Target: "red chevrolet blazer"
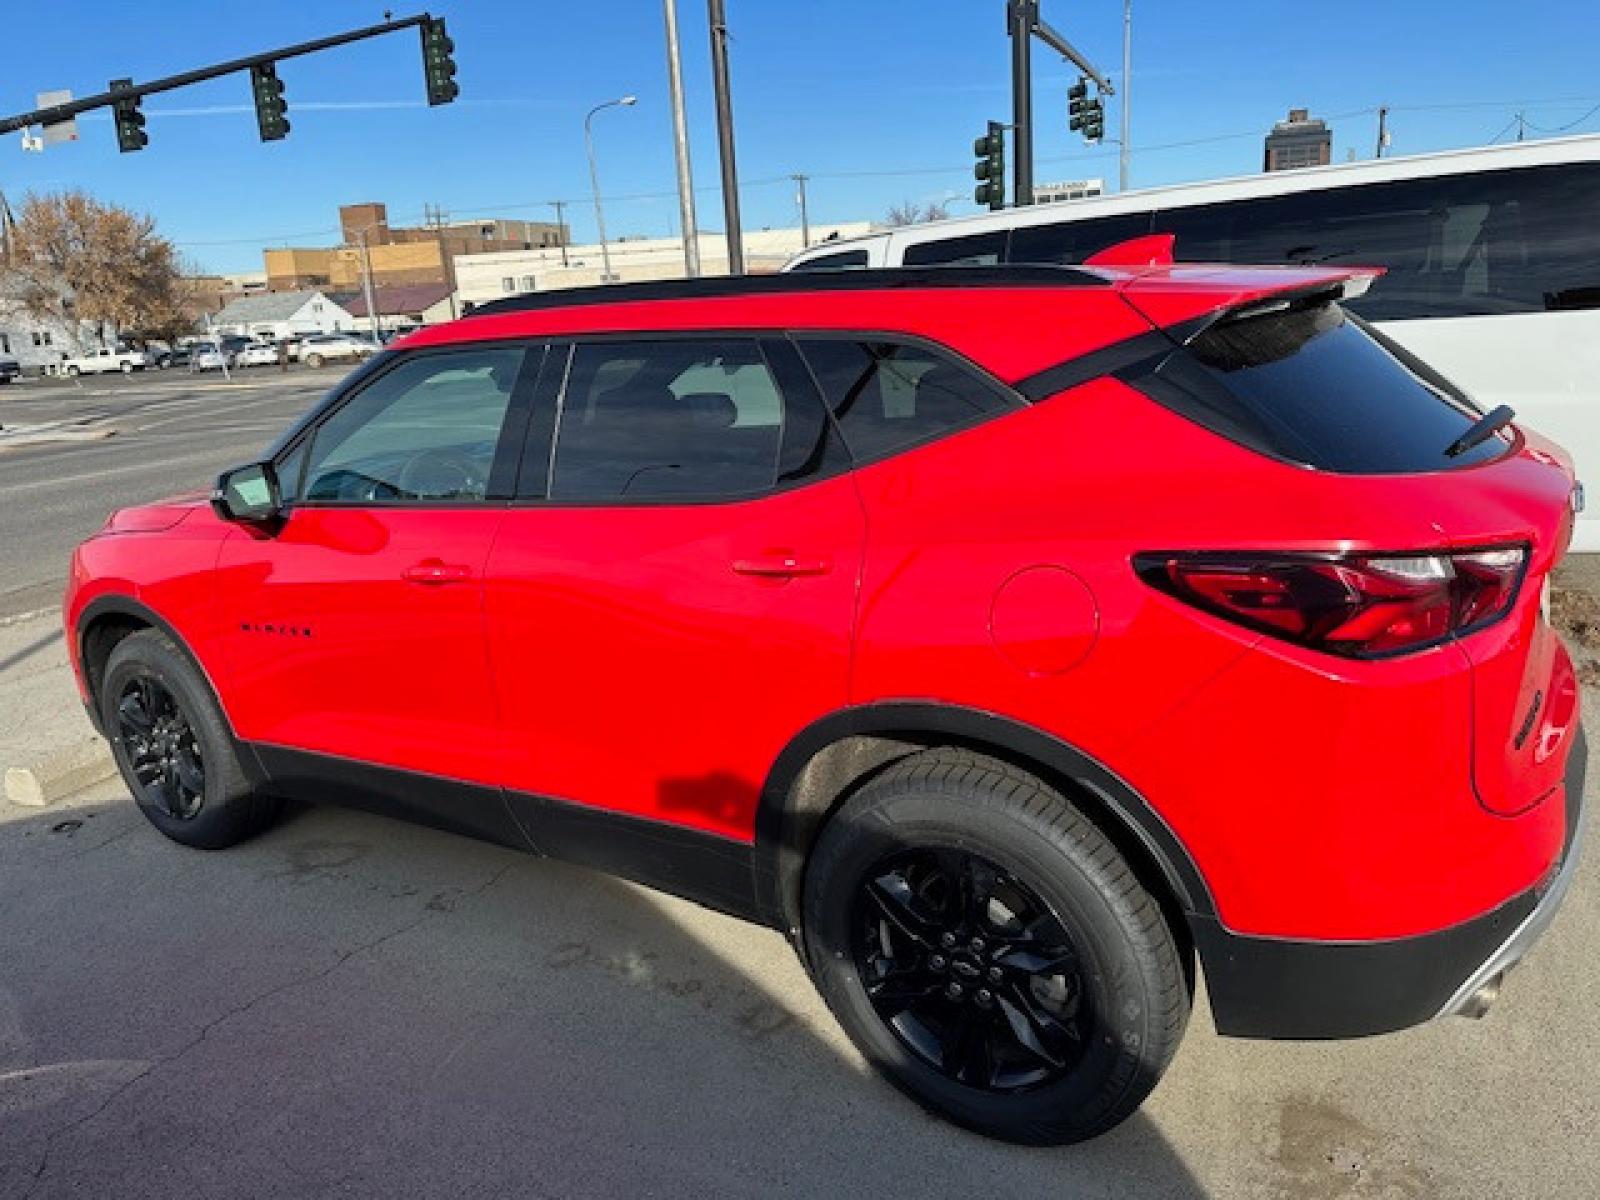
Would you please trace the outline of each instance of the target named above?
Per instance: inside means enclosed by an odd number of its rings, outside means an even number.
[[[1018,1142],[1075,1141],[1109,1129],[1141,1104],[1176,1051],[1200,974],[1222,1033],[1289,1038],[1355,1037],[1481,1008],[1558,907],[1575,865],[1584,758],[1575,675],[1544,604],[1582,496],[1564,452],[1472,399],[1341,307],[1371,271],[1173,266],[1143,247],[1074,268],[937,268],[619,286],[509,299],[404,340],[354,372],[257,462],[225,473],[213,492],[116,512],[73,558],[65,621],[83,696],[150,822],[187,846],[225,847],[268,826],[285,796],[358,804],[614,872],[785,931],[845,1030],[893,1083],[955,1122]]]

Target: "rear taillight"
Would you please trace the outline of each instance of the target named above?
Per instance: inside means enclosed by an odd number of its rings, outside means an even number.
[[[1422,649],[1485,626],[1503,616],[1512,606],[1526,566],[1527,547],[1517,545],[1439,553],[1334,555],[1283,553],[1197,552],[1147,553],[1134,557],[1135,571],[1150,585],[1216,615],[1302,645],[1346,657],[1375,658]]]

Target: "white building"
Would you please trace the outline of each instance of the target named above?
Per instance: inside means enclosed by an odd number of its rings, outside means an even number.
[[[211,328],[215,333],[255,336],[272,340],[281,340],[296,336],[354,330],[358,325],[352,314],[319,291],[297,291],[243,296],[235,299],[211,319]]]
[[[25,283],[14,277],[0,277],[0,355],[15,359],[26,374],[33,375],[51,370],[67,357],[78,355],[88,348],[115,347],[115,332],[107,327],[105,340],[101,336],[101,327],[93,322],[72,322],[30,314],[21,299]]]
[[[477,305],[509,295],[593,285],[604,282],[602,248],[597,243],[558,247],[457,256],[452,261],[461,304]],[[620,239],[607,244],[613,283],[681,278],[686,274],[680,238]],[[751,273],[772,273],[805,247],[799,227],[745,231],[743,238],[746,270]],[[727,239],[720,233],[700,232],[699,239],[701,270],[708,276],[728,273]],[[873,225],[868,221],[812,225],[810,244],[869,233]]]

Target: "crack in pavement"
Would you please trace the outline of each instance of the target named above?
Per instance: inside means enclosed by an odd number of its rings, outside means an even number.
[[[46,1134],[44,1147],[22,1200],[32,1195],[48,1170],[52,1151],[57,1140],[89,1124],[104,1112],[122,1095],[158,1070],[176,1064],[209,1038],[212,1031],[274,998],[325,979],[356,957],[394,940],[440,916],[456,910],[452,908],[426,907],[416,919],[340,954],[329,966],[267,989],[202,1026],[197,1034],[175,1052],[152,1061],[125,1082],[116,1086],[106,1098],[85,1115],[70,1121]],[[481,884],[465,894],[465,899],[474,899],[484,894],[519,863],[512,861],[503,865]]]

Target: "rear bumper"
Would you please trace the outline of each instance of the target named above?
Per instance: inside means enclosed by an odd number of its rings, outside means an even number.
[[[1228,931],[1214,917],[1190,919],[1203,967],[1218,1032],[1231,1036],[1289,1039],[1345,1038],[1384,1033],[1464,1011],[1475,992],[1518,963],[1550,923],[1569,890],[1579,860],[1583,833],[1583,789],[1588,755],[1581,727],[1572,741],[1565,773],[1567,836],[1561,865],[1551,878],[1481,916],[1437,932],[1406,938],[1342,943],[1249,937]]]

